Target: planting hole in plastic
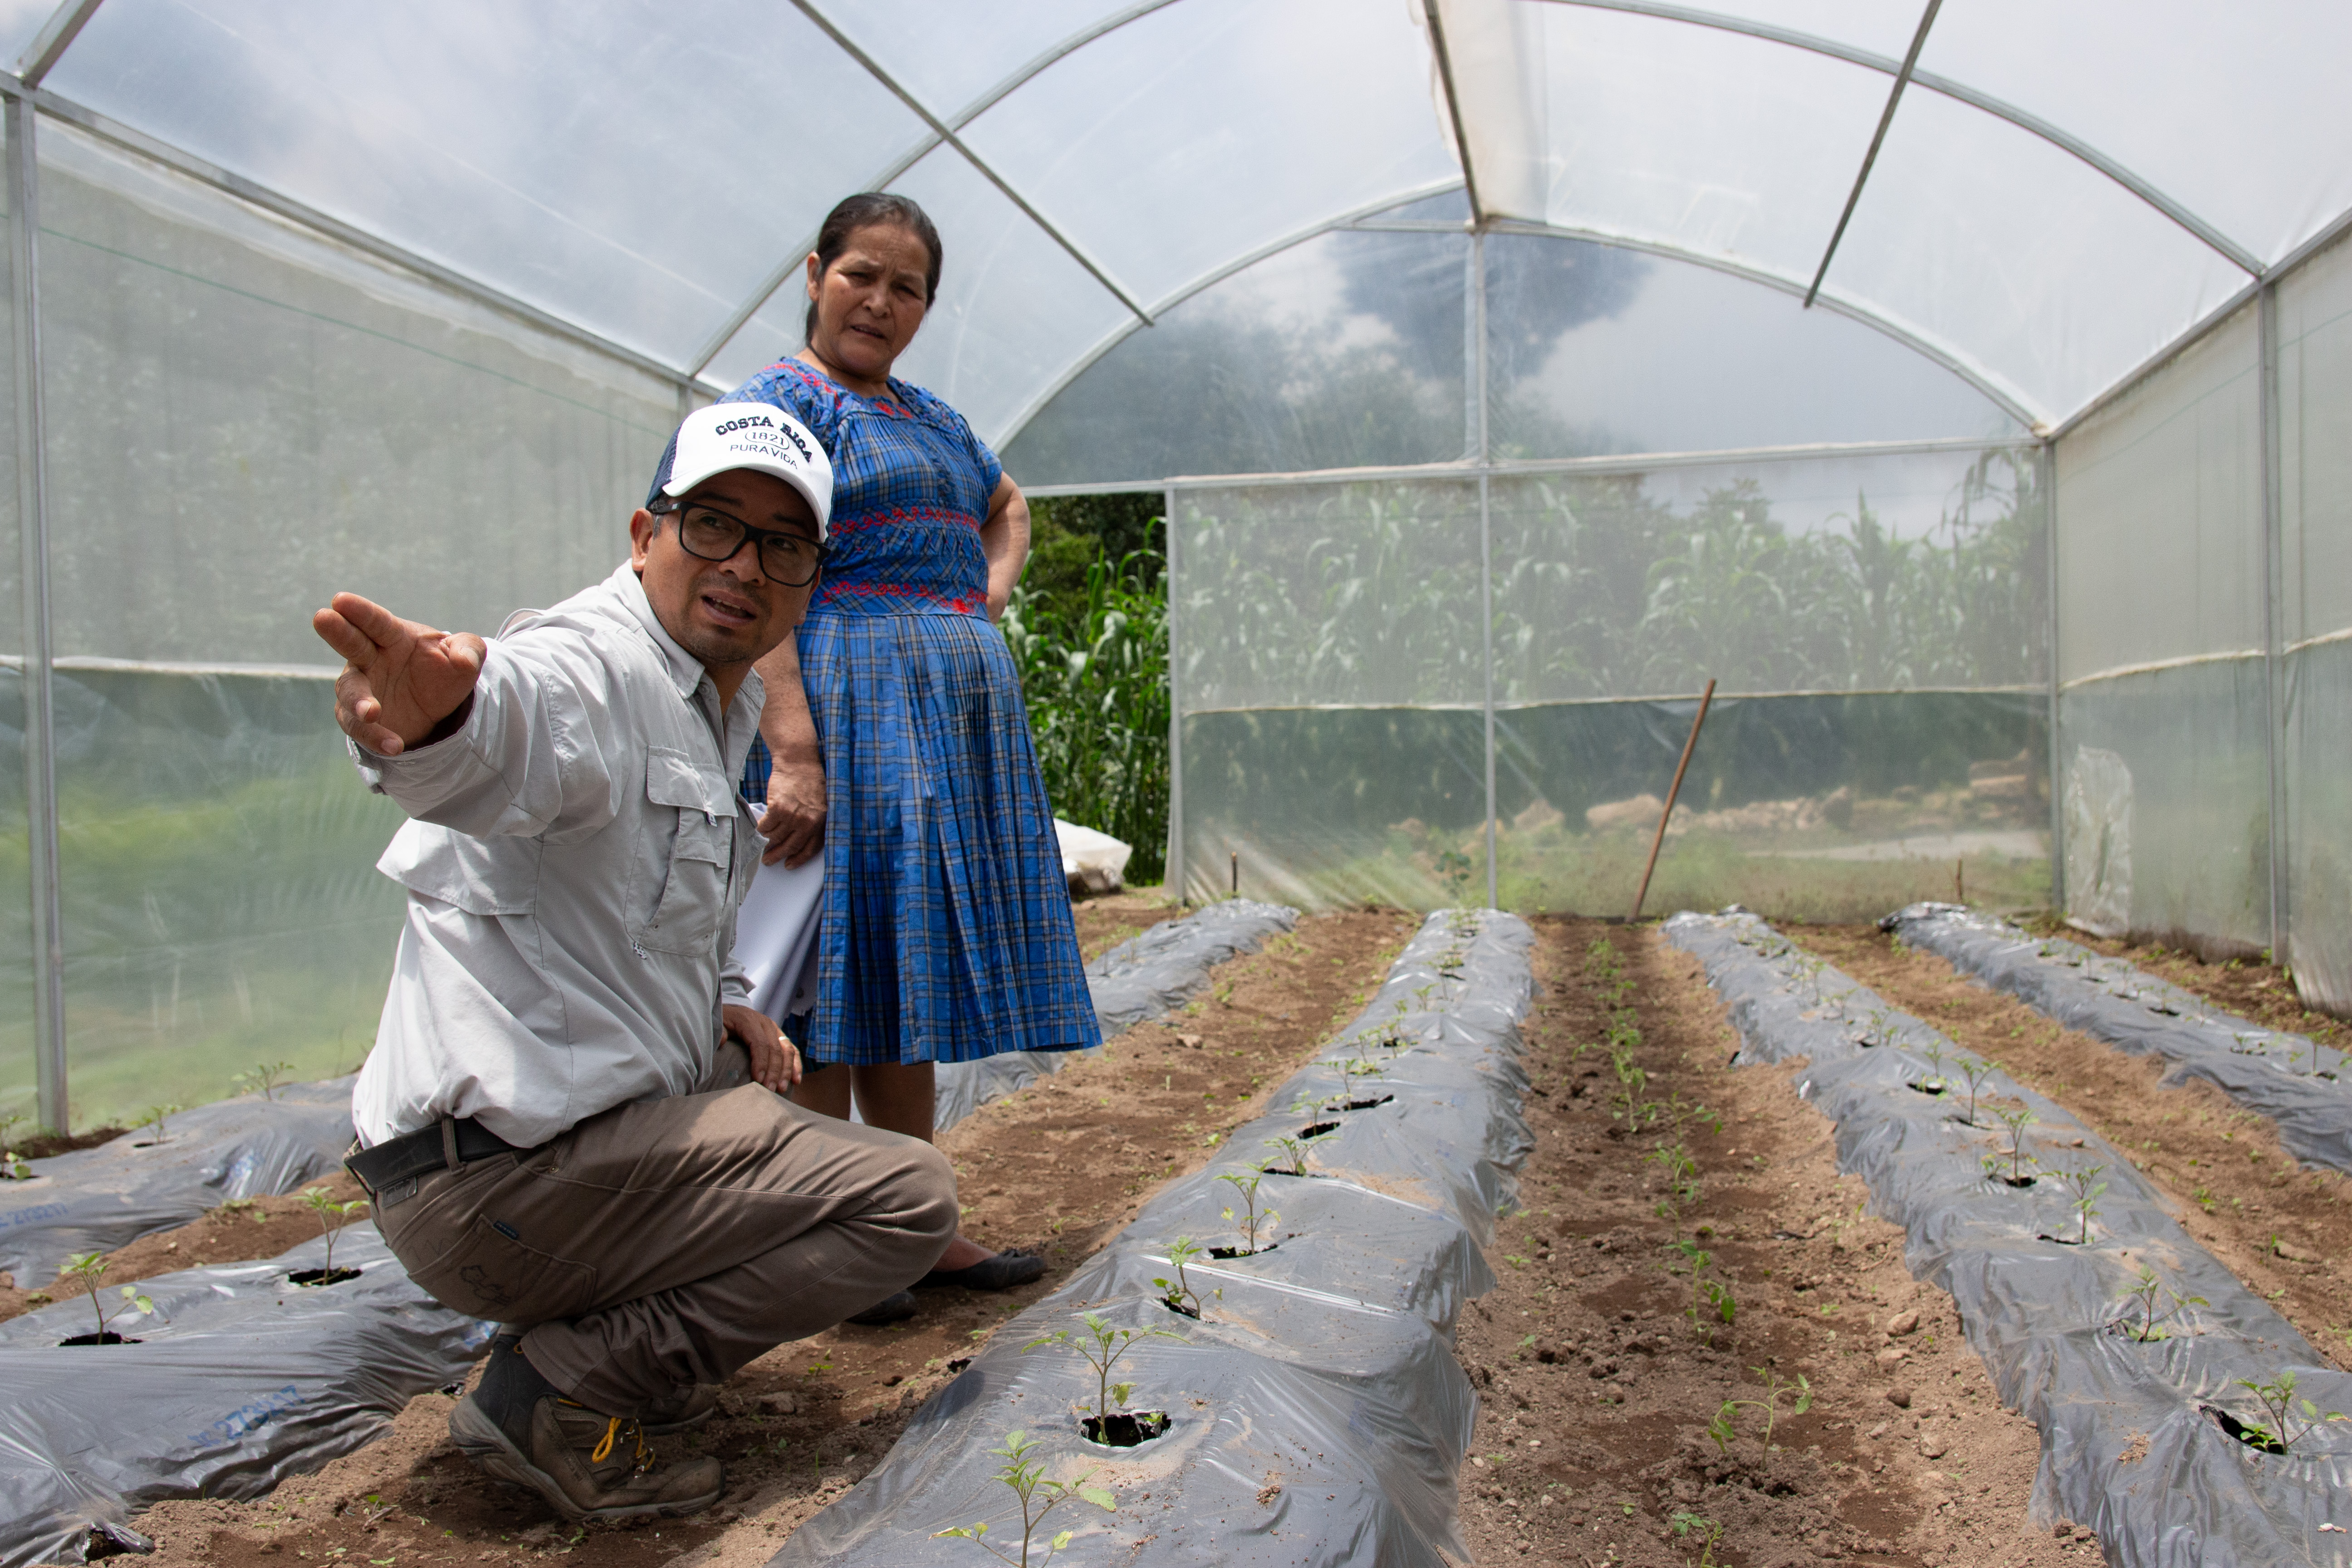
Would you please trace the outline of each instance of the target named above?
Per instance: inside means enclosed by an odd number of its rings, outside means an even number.
[[[1908,1082],[1907,1087],[1919,1093],[1930,1096],[1941,1096],[1948,1092],[1948,1086],[1939,1079]]]
[[[1162,1304],[1171,1311],[1198,1321],[1201,1318],[1201,1313],[1195,1309],[1185,1304],[1179,1296],[1172,1294],[1160,1298]]]
[[[1208,1249],[1209,1257],[1218,1260],[1231,1260],[1269,1253],[1280,1244],[1272,1242],[1257,1248],[1219,1247]]]
[[[1348,1110],[1368,1110],[1391,1102],[1395,1097],[1391,1094],[1368,1100],[1352,1100],[1345,1102],[1341,1109]]]
[[[58,1342],[59,1347],[129,1344],[144,1342],[137,1338],[126,1338],[111,1330],[100,1333],[78,1335]]]
[[[1115,1413],[1107,1417],[1088,1416],[1083,1418],[1081,1425],[1088,1440],[1107,1447],[1133,1447],[1161,1436],[1171,1425],[1171,1416],[1164,1411]]]
[[[2226,1411],[2211,1406],[2201,1406],[2203,1412],[2213,1418],[2224,1432],[2241,1444],[2264,1453],[2284,1456],[2291,1450],[2262,1429],[2248,1426]]]
[[[1340,1123],[1335,1121],[1315,1123],[1302,1129],[1297,1135],[1302,1141],[1323,1136],[1339,1130]]]
[[[2030,1176],[2018,1175],[2014,1176],[2003,1176],[1999,1178],[2004,1184],[2014,1189],[2022,1190],[2033,1186],[2037,1181],[2037,1177]]]
[[[299,1287],[322,1288],[361,1277],[363,1270],[357,1268],[339,1268],[331,1269],[323,1268],[300,1270],[289,1273],[288,1277],[290,1283]]]

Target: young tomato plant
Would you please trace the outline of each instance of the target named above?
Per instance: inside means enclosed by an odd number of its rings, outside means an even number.
[[[257,1089],[266,1100],[274,1100],[274,1089],[296,1069],[293,1063],[281,1061],[275,1063],[258,1063],[252,1070],[235,1075],[232,1084],[243,1086],[237,1092],[250,1092]]]
[[[2210,1306],[2202,1296],[2183,1295],[2163,1282],[2153,1268],[2143,1265],[2138,1279],[2126,1291],[2126,1300],[2138,1304],[2139,1322],[2123,1320],[2135,1340],[2140,1342],[2149,1342],[2168,1337],[2168,1331],[2162,1325],[2182,1313],[2189,1305]],[[2169,1299],[2169,1304],[2160,1315],[2155,1309],[2159,1293]]]
[[[1777,1372],[1759,1365],[1749,1370],[1768,1383],[1764,1398],[1726,1400],[1707,1429],[1707,1434],[1724,1452],[1737,1433],[1732,1421],[1737,1410],[1743,1407],[1762,1410],[1767,1417],[1763,1439],[1768,1450],[1772,1447],[1771,1439],[1778,1415],[1778,1401],[1783,1394],[1794,1394],[1790,1414],[1799,1415],[1808,1412],[1812,1399],[1809,1381],[1801,1373],[1793,1383],[1784,1382]]]
[[[108,1324],[127,1315],[143,1316],[154,1313],[154,1303],[133,1286],[120,1287],[118,1293],[123,1303],[110,1312],[100,1292],[100,1282],[110,1268],[101,1253],[95,1251],[71,1255],[60,1270],[60,1278],[70,1276],[78,1279],[89,1292],[97,1319],[97,1334],[102,1338],[109,1331]]]
[[[2100,1212],[2095,1205],[2095,1199],[2106,1190],[2107,1184],[2097,1179],[2105,1167],[2100,1164],[2057,1173],[2057,1178],[2074,1195],[2071,1205],[2078,1212],[2080,1229],[2076,1245],[2088,1245],[2090,1220]]]
[[[1093,1412],[1098,1421],[1106,1421],[1112,1414],[1110,1371],[1139,1338],[1163,1337],[1181,1340],[1181,1336],[1164,1330],[1138,1330],[1112,1327],[1100,1314],[1089,1311],[1080,1315],[1086,1332],[1079,1336],[1066,1329],[1036,1338],[1023,1347],[1024,1352],[1053,1343],[1076,1351],[1098,1375],[1098,1397]],[[1119,1384],[1120,1389],[1131,1390],[1132,1384]]]
[[[2031,1179],[2023,1176],[2021,1166],[2023,1158],[2022,1137],[2024,1128],[2037,1121],[2030,1107],[2021,1105],[2017,1108],[1996,1110],[1991,1112],[1993,1118],[2009,1130],[2011,1137],[2011,1147],[2009,1152],[2010,1173],[2005,1179],[2011,1187],[2021,1187],[2031,1184]]]
[[[159,1145],[168,1141],[167,1123],[169,1115],[181,1111],[184,1108],[175,1103],[150,1107],[143,1117],[132,1124],[132,1131],[152,1127],[155,1130],[148,1146]]]
[[[1264,1141],[1265,1145],[1279,1149],[1289,1168],[1286,1173],[1305,1177],[1303,1144],[1298,1138],[1287,1136],[1278,1136]]]
[[[1176,1272],[1175,1279],[1155,1279],[1152,1283],[1163,1291],[1162,1301],[1172,1310],[1197,1320],[1202,1316],[1202,1305],[1197,1294],[1191,1289],[1185,1273],[1186,1265],[1203,1251],[1186,1237],[1179,1237],[1169,1247],[1169,1258]]]
[[[1702,1342],[1710,1344],[1718,1321],[1724,1328],[1736,1324],[1738,1308],[1735,1296],[1728,1285],[1717,1279],[1696,1281],[1694,1302],[1685,1311]]]
[[[1262,1228],[1269,1232],[1280,1216],[1278,1211],[1270,1208],[1260,1210],[1255,1200],[1261,1176],[1255,1173],[1245,1176],[1229,1173],[1220,1174],[1216,1179],[1231,1184],[1242,1198],[1244,1207],[1244,1218],[1236,1219],[1234,1209],[1229,1206],[1222,1210],[1222,1217],[1235,1226],[1244,1237],[1244,1247],[1231,1251],[1232,1257],[1250,1256],[1259,1251],[1258,1236]]]
[[[329,1187],[319,1185],[304,1189],[299,1195],[302,1202],[319,1216],[326,1240],[325,1271],[333,1272],[332,1247],[341,1226],[356,1213],[369,1208],[366,1199],[357,1199],[339,1203],[331,1198]]]
[[[1003,1447],[989,1450],[1007,1462],[995,1478],[1013,1490],[1022,1508],[1022,1534],[1017,1555],[998,1549],[985,1539],[989,1529],[986,1521],[937,1531],[933,1538],[955,1537],[971,1540],[1001,1561],[1019,1568],[1042,1568],[1073,1539],[1075,1532],[1065,1530],[1051,1537],[1044,1555],[1032,1563],[1031,1550],[1040,1526],[1054,1509],[1075,1498],[1111,1512],[1117,1509],[1116,1497],[1107,1489],[1084,1485],[1092,1469],[1067,1482],[1045,1478],[1043,1464],[1029,1458],[1036,1444],[1021,1428],[1008,1431]]]
[[[1690,1564],[1690,1568],[1720,1568],[1719,1560],[1714,1556],[1715,1548],[1725,1532],[1724,1525],[1685,1510],[1676,1510],[1670,1521],[1676,1537],[1686,1539],[1695,1533],[1700,1537],[1700,1556]]]
[[[1983,1085],[1998,1069],[1996,1064],[1973,1058],[1960,1062],[1958,1071],[1968,1085],[1969,1095],[1968,1110],[1963,1121],[1969,1125],[1976,1125],[1977,1103]]]
[[[2282,1370],[2267,1384],[2240,1378],[2237,1384],[2248,1390],[2259,1404],[2266,1419],[2261,1424],[2242,1424],[2242,1440],[2253,1447],[2279,1453],[2291,1452],[2295,1444],[2326,1423],[2352,1420],[2352,1416],[2339,1412],[2322,1412],[2312,1400],[2296,1395],[2297,1377],[2292,1370]]]

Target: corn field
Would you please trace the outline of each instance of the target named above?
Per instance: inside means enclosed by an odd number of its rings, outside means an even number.
[[[1099,549],[1087,574],[1083,597],[1052,601],[1017,586],[1000,626],[1018,666],[1042,771],[1054,809],[1063,819],[1110,834],[1134,847],[1126,879],[1131,884],[1155,884],[1164,874],[1169,802],[1169,691],[1164,596],[1154,577],[1155,553],[1133,551],[1114,562]]]

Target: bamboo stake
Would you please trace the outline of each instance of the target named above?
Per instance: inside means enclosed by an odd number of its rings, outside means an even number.
[[[1708,710],[1717,683],[1715,678],[1708,678],[1690,733],[1683,751],[1659,822],[1629,921],[1637,922],[1662,846],[1664,832],[1674,808],[1702,725]]]

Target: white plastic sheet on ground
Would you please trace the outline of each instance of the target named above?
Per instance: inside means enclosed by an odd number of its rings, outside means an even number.
[[[2136,1055],[2155,1054],[2172,1063],[2162,1082],[2173,1086],[2193,1078],[2210,1082],[2239,1103],[2273,1120],[2287,1150],[2304,1162],[2352,1173],[2352,1058],[2292,1032],[2277,1031],[2218,1010],[2182,988],[2064,940],[2042,941],[2007,921],[1951,904],[1919,903],[1899,910],[1880,923],[1910,945],[1925,949],[2057,1021]]]
[[[1908,1270],[1949,1293],[2002,1401],[2037,1426],[2042,1445],[2031,1515],[2041,1525],[2065,1517],[2095,1531],[2111,1563],[2139,1568],[2269,1568],[2277,1564],[2352,1566],[2352,1538],[2318,1528],[2343,1521],[2343,1500],[2352,1483],[2352,1430],[2327,1426],[2284,1455],[2263,1454],[2226,1434],[2213,1410],[2253,1419],[2257,1410],[2237,1380],[2268,1381],[2290,1370],[2322,1411],[2352,1409],[2352,1378],[2334,1368],[2283,1318],[2192,1240],[2129,1161],[2057,1104],[1995,1072],[1982,1094],[2030,1108],[2035,1120],[2027,1147],[2042,1161],[2032,1186],[2014,1191],[1983,1167],[1998,1140],[1958,1120],[1965,1108],[1912,1087],[1934,1073],[1925,1047],[1942,1050],[1949,1077],[1965,1054],[1924,1022],[1890,1008],[1848,977],[1810,958],[1750,913],[1728,910],[1720,915],[1678,914],[1664,926],[1667,940],[1699,957],[1740,1035],[1738,1060],[1808,1060],[1798,1091],[1835,1122],[1840,1169],[1865,1179],[1874,1211],[1906,1228]],[[2209,1303],[2187,1309],[2168,1338],[2143,1343],[2121,1330],[2126,1290],[2146,1267],[2168,1288]],[[2086,1246],[2051,1239],[2080,1234],[2074,1211],[2054,1173],[2094,1166],[2106,1182]]]
[[[992,1544],[1020,1526],[991,1450],[1015,1426],[1032,1434],[1046,1476],[1110,1487],[1118,1504],[1112,1514],[1073,1501],[1049,1521],[1087,1562],[1196,1563],[1270,1563],[1432,1568],[1468,1556],[1454,1524],[1457,1475],[1475,1418],[1475,1397],[1451,1349],[1460,1303],[1493,1285],[1479,1247],[1515,1196],[1512,1173],[1533,1145],[1519,1109],[1528,1080],[1518,1060],[1518,1026],[1532,995],[1529,928],[1510,915],[1482,911],[1432,915],[1355,1024],[1270,1099],[1276,1111],[1234,1131],[1211,1167],[1168,1188],[1064,1287],[1006,1323],[969,1369],[923,1407],[884,1464],[845,1499],[800,1527],[776,1564],[952,1565],[975,1561],[973,1545],[935,1532],[989,1520]],[[1097,1396],[1094,1375],[1066,1349],[1021,1347],[1093,1310],[1116,1325],[1172,1333],[1136,1341],[1117,1375],[1137,1385],[1133,1407],[1169,1413],[1166,1434],[1133,1448],[1100,1447],[1081,1436],[1076,1417]],[[1239,1200],[1224,1178],[1286,1163],[1269,1141],[1328,1121],[1339,1128],[1304,1144],[1307,1174],[1260,1173],[1259,1201],[1281,1211],[1273,1247],[1238,1259],[1192,1262],[1186,1274],[1204,1310],[1197,1321],[1168,1310],[1154,1281],[1172,1274],[1167,1247],[1181,1236],[1208,1246],[1238,1240],[1219,1212]]]
[[[27,1163],[31,1180],[0,1182],[0,1268],[15,1271],[21,1288],[38,1289],[75,1252],[114,1249],[146,1235],[184,1225],[226,1200],[288,1192],[337,1170],[352,1136],[350,1109],[352,1078],[279,1088],[271,1100],[247,1096],[178,1112],[167,1119],[165,1141],[156,1143],[152,1127],[131,1131],[99,1146]]]

